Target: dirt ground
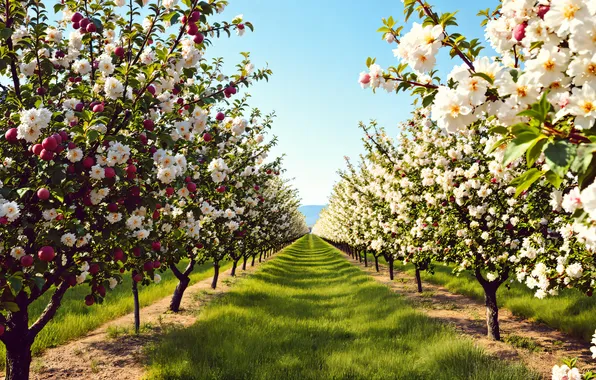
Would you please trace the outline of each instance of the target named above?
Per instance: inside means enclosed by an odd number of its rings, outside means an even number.
[[[54,379],[132,380],[142,378],[144,370],[143,348],[155,340],[169,328],[189,326],[195,322],[202,307],[212,299],[228,291],[234,282],[254,271],[259,266],[255,263],[255,267],[247,266],[246,272],[238,268],[236,279],[230,275],[231,269],[221,273],[216,291],[210,288],[212,278],[205,279],[188,287],[183,298],[180,313],[168,312],[170,297],[165,298],[141,309],[141,332],[138,336],[132,333],[135,316],[131,313],[107,323],[82,338],[48,350],[40,357],[33,360],[31,374],[31,380]]]
[[[501,308],[499,312],[499,317],[502,340],[506,340],[509,335],[524,338],[534,343],[536,347],[532,349],[520,348],[508,343],[493,341],[486,337],[486,310],[484,304],[468,297],[450,292],[439,285],[423,282],[423,293],[418,293],[414,276],[398,270],[394,270],[394,281],[390,281],[388,267],[379,264],[380,273],[375,272],[374,261],[368,268],[358,261],[346,255],[347,259],[353,264],[359,266],[376,280],[384,284],[397,293],[404,296],[414,303],[418,308],[429,316],[451,325],[460,333],[473,338],[477,344],[491,354],[505,360],[517,361],[521,360],[528,367],[539,373],[546,379],[550,379],[553,365],[560,364],[562,359],[578,357],[577,366],[583,370],[596,370],[595,361],[591,358],[590,347],[589,343],[569,336],[544,324],[533,322],[514,315],[508,310]]]
[[[131,334],[134,318],[132,313],[109,322],[82,338],[48,350],[40,357],[33,360],[31,378],[36,380],[47,379],[127,379],[141,379],[144,372],[143,348],[160,337],[168,328],[189,326],[195,322],[203,305],[226,292],[236,280],[254,271],[258,265],[239,272],[238,278],[231,277],[230,270],[220,273],[220,281],[216,290],[210,288],[211,278],[198,282],[187,289],[181,305],[181,312],[175,314],[167,312],[170,298],[165,298],[141,309],[141,335]],[[414,276],[395,270],[395,280],[390,282],[387,268],[380,265],[380,273],[375,272],[374,265],[365,268],[363,263],[346,256],[352,264],[359,266],[376,280],[409,299],[422,311],[431,317],[453,326],[461,334],[470,337],[481,347],[489,353],[504,360],[519,361],[543,375],[545,379],[550,379],[551,367],[565,358],[577,357],[580,369],[596,369],[591,358],[588,343],[568,336],[543,324],[532,322],[516,316],[504,309],[499,311],[500,325],[503,339],[513,335],[527,339],[537,346],[533,349],[520,348],[508,343],[492,341],[486,338],[485,309],[482,303],[465,296],[452,293],[440,286],[428,283],[423,284],[424,292],[417,293]]]

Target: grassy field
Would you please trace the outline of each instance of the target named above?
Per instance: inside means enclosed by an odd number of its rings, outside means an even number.
[[[503,285],[498,292],[498,303],[500,307],[504,307],[510,310],[515,314],[535,321],[541,322],[575,337],[590,341],[596,327],[596,297],[589,297],[584,294],[572,289],[564,289],[558,296],[545,299],[538,299],[533,296],[533,291],[514,280],[509,283],[509,289]],[[422,272],[422,280],[443,286],[452,292],[466,295],[475,299],[484,300],[483,289],[474,277],[469,274],[463,274],[456,276],[452,274],[452,267],[444,265],[435,265],[435,275]],[[412,265],[402,265],[396,261],[395,269],[405,271],[414,276],[414,269]],[[369,266],[374,267],[374,257],[369,254]],[[381,257],[379,262],[385,264],[385,260]]]
[[[434,379],[533,379],[538,377],[520,365],[510,365],[487,356],[469,340],[462,338],[450,328],[432,320],[413,309],[409,303],[343,259],[339,252],[318,238],[308,235],[287,249],[252,275],[236,284],[229,293],[211,303],[200,315],[198,322],[189,328],[170,331],[163,340],[148,349],[149,358],[148,379],[231,379]]]
[[[128,275],[121,284],[108,294],[103,304],[90,307],[85,305],[84,298],[89,292],[89,288],[85,286],[79,286],[69,289],[64,298],[61,306],[53,320],[40,332],[36,339],[32,349],[34,357],[46,348],[53,347],[84,335],[111,320],[133,311],[133,301],[131,287],[131,280]],[[170,270],[161,274],[163,280],[158,284],[139,287],[139,296],[141,307],[148,305],[155,301],[168,296],[172,294],[178,281]],[[211,277],[213,273],[213,266],[210,262],[196,267],[191,276],[191,285],[197,281]],[[29,311],[31,323],[41,314],[51,296],[51,292],[44,295],[30,306]],[[0,368],[4,369],[5,361],[5,346],[0,344]],[[231,263],[223,265],[222,270],[229,268]],[[180,263],[181,268],[187,263]]]

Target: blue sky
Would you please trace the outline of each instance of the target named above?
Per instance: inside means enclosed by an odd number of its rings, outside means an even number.
[[[325,204],[334,183],[338,180],[337,170],[344,167],[344,155],[356,159],[363,151],[361,140],[362,134],[357,122],[375,119],[393,134],[397,134],[397,124],[408,117],[411,108],[411,98],[405,94],[387,94],[383,91],[375,94],[368,90],[362,90],[357,82],[358,74],[364,69],[367,56],[377,57],[377,62],[384,67],[397,63],[390,47],[376,31],[381,25],[381,18],[392,16],[403,21],[403,4],[396,0],[371,0],[364,2],[337,0],[232,0],[221,18],[229,19],[240,13],[255,25],[255,33],[247,32],[244,37],[221,38],[209,50],[209,56],[224,56],[230,64],[237,62],[235,52],[249,51],[257,67],[268,63],[274,74],[269,83],[258,83],[249,92],[253,96],[251,104],[265,111],[275,110],[278,116],[272,130],[279,137],[279,144],[273,152],[277,155],[286,154],[285,165],[287,178],[294,178],[294,185],[299,189],[303,204]],[[477,11],[488,7],[495,8],[497,0],[479,0],[474,2],[459,0],[438,0],[430,2],[440,11],[459,11],[457,17],[461,26],[458,30],[463,34],[484,39]],[[450,66],[460,63],[443,54],[440,60],[442,71],[448,71]]]

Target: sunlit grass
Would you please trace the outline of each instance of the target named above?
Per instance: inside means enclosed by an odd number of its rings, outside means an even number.
[[[249,277],[238,282],[230,292],[207,306],[194,326],[169,332],[163,340],[148,349],[150,360],[147,377],[157,379],[450,379],[530,379],[538,377],[520,365],[510,365],[487,356],[470,341],[456,334],[451,328],[434,321],[413,309],[409,303],[342,258],[338,252],[316,237],[307,235]]]
[[[89,286],[77,286],[68,290],[56,315],[40,333],[33,344],[32,351],[34,357],[47,348],[59,345],[82,336],[111,320],[117,318],[133,311],[132,284],[128,275],[121,284],[108,294],[103,304],[89,307],[85,305],[84,298],[90,291]],[[143,286],[139,288],[139,296],[141,307],[148,305],[173,293],[178,281],[170,271],[161,274],[163,280],[158,284],[153,284],[149,286]],[[39,315],[40,315],[49,301],[52,292],[48,292],[29,307],[30,320],[32,324]],[[210,262],[196,267],[191,276],[191,285],[196,282],[213,276],[213,266]],[[5,347],[2,343],[0,347],[0,369],[5,367]],[[221,270],[226,270],[232,265],[227,263]],[[181,263],[179,267],[184,267],[187,263]],[[141,321],[143,317],[141,313]]]
[[[499,307],[507,308],[515,314],[538,322],[542,322],[552,327],[575,337],[590,341],[596,327],[596,297],[589,297],[582,293],[572,289],[563,289],[558,296],[544,299],[539,299],[533,296],[533,291],[514,280],[509,283],[509,289],[503,284],[497,294]],[[422,279],[427,282],[443,286],[449,291],[465,295],[478,300],[484,300],[484,293],[482,287],[473,275],[464,273],[457,276],[452,273],[453,267],[445,265],[436,264],[434,276],[422,271]],[[395,269],[405,271],[414,276],[414,269],[411,264],[404,266],[399,262],[395,262]],[[369,266],[374,267],[374,257],[369,253]],[[379,263],[386,264],[385,260],[380,258]]]
[[[568,334],[585,340],[590,341],[596,327],[596,299],[587,296],[575,290],[565,289],[557,296],[544,299],[539,299],[533,296],[533,291],[516,281],[512,281],[508,290],[503,284],[497,294],[499,306],[511,310],[514,314],[540,322],[545,323],[550,326]],[[466,295],[479,300],[484,300],[484,294],[482,288],[475,278],[470,275],[464,275],[456,276],[452,274],[452,268],[443,265],[435,267],[435,275],[426,274],[422,275],[423,280],[444,286],[450,291]],[[413,275],[413,269],[409,270]]]

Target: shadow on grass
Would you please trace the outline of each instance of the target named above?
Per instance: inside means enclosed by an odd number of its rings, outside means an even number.
[[[521,366],[513,366],[486,356],[468,340],[460,337],[450,328],[431,320],[415,310],[403,300],[340,257],[339,253],[314,236],[306,236],[262,267],[257,273],[239,282],[231,291],[204,310],[196,324],[188,328],[171,331],[158,343],[149,347],[149,378],[170,379],[447,379],[530,379],[539,378]]]

